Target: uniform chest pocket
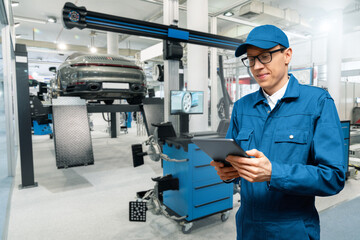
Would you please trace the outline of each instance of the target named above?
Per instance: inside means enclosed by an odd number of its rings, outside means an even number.
[[[309,144],[307,144],[308,140],[309,131],[305,130],[292,129],[287,129],[283,130],[277,130],[274,135],[274,141],[273,150],[276,156],[274,160],[277,161],[287,163],[301,163],[306,164],[307,161]]]
[[[305,144],[307,143],[308,131],[300,130],[278,130],[275,134],[274,139],[276,144],[277,143],[288,143]]]
[[[250,149],[251,148],[255,148],[254,144],[253,137],[254,130],[249,128],[241,128],[235,140],[245,151]]]

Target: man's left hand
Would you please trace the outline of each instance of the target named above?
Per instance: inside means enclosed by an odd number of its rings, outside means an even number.
[[[259,182],[270,181],[271,178],[272,168],[271,162],[269,160],[264,154],[256,149],[253,149],[245,152],[250,156],[255,158],[247,158],[231,155],[227,155],[226,161],[230,162],[232,166],[236,169],[241,177],[250,182]]]

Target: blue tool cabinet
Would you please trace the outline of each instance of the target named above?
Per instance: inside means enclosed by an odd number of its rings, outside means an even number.
[[[186,221],[191,221],[217,213],[226,211],[232,209],[233,205],[233,184],[226,184],[220,179],[215,170],[210,164],[211,158],[202,151],[194,144],[190,142],[185,144],[176,144],[176,141],[172,142],[167,141],[163,146],[163,153],[174,159],[189,159],[185,162],[173,162],[163,161],[163,175],[172,174],[173,177],[179,179],[179,190],[171,190],[163,192],[163,204],[180,216],[187,216]]]

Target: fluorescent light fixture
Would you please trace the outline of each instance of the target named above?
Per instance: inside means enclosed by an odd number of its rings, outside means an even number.
[[[63,43],[60,43],[57,45],[58,49],[62,50],[66,50],[67,49],[67,45]]]
[[[12,7],[16,7],[19,6],[19,2],[15,1],[12,1],[11,4]]]
[[[229,17],[234,15],[234,13],[230,11],[227,11],[226,13],[225,11],[223,15]]]
[[[15,28],[20,26],[20,22],[15,22],[14,25]]]
[[[56,23],[57,19],[57,18],[52,16],[48,16],[47,18],[47,22],[52,23]]]
[[[21,36],[21,34],[16,34],[16,38],[20,38]]]
[[[90,47],[90,52],[92,53],[96,53],[97,52],[97,48],[95,47]]]
[[[36,19],[24,17],[16,16],[14,16],[14,20],[19,21],[23,21],[35,23],[46,24],[47,22],[47,20]]]

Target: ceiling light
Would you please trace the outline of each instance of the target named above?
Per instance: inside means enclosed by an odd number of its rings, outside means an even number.
[[[16,34],[16,38],[20,38],[21,36],[21,34]]]
[[[21,21],[25,21],[35,23],[46,24],[47,22],[46,20],[36,19],[24,17],[16,16],[14,16],[14,20]]]
[[[95,53],[97,52],[97,48],[95,46],[94,48],[95,42],[95,38],[96,36],[95,31],[91,31],[90,36],[90,51],[91,53]]]
[[[97,48],[95,47],[90,47],[90,52],[92,53],[96,53],[97,52]]]
[[[14,26],[15,28],[20,26],[20,22],[16,22],[15,24],[14,22]]]
[[[229,17],[234,15],[234,13],[230,11],[225,12],[223,15]]]
[[[11,4],[12,7],[16,7],[19,6],[19,2],[15,1],[12,1]]]
[[[320,31],[323,32],[328,32],[330,29],[330,25],[327,21],[323,21],[323,23],[322,21],[320,25],[319,28],[320,26]]]
[[[60,43],[57,45],[58,49],[62,50],[66,50],[67,48],[66,44],[62,43]]]
[[[56,17],[50,16],[48,17],[47,18],[47,22],[52,23],[56,23],[57,19]]]

